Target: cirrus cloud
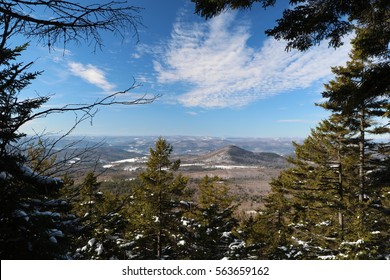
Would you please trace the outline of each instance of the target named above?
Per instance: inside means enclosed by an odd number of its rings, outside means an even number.
[[[154,61],[154,69],[157,73],[158,82],[165,84],[185,83],[189,85],[189,89],[178,96],[178,102],[187,107],[217,108],[246,106],[252,102],[278,94],[300,89],[306,89],[331,77],[330,67],[343,64],[348,60],[349,43],[336,50],[329,48],[326,43],[304,52],[295,51],[285,52],[285,42],[269,38],[264,41],[261,46],[250,46],[248,42],[251,36],[250,27],[248,21],[240,21],[236,19],[236,13],[225,13],[206,22],[200,23],[187,23],[183,17],[178,18],[174,25],[168,44]]]
[[[80,77],[84,80],[108,92],[114,89],[115,85],[111,83],[107,80],[105,72],[100,69],[97,67],[91,64],[87,64],[85,65],[79,62],[69,62],[68,65],[71,73],[76,76]]]

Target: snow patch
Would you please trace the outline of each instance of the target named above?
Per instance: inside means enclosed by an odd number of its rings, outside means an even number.
[[[104,248],[102,243],[98,243],[97,246],[98,247],[94,250],[97,252],[97,255],[101,255],[104,251]]]
[[[255,166],[250,166],[228,165],[213,165],[209,167],[211,168],[222,169],[226,170],[237,169],[256,169],[259,167]]]
[[[93,239],[88,240],[88,245],[92,247],[95,243],[96,242],[96,238],[91,238]]]
[[[330,226],[332,222],[329,220],[325,220],[327,221],[323,221],[315,225],[318,226]]]
[[[124,168],[124,171],[133,172],[134,171],[136,171],[141,168],[139,167],[128,166]]]
[[[319,259],[324,260],[335,260],[336,258],[336,256],[332,255],[328,255],[324,256],[318,256]]]
[[[308,248],[309,246],[309,244],[308,243],[297,238],[293,236],[292,235],[292,239],[300,245],[304,247],[304,248]]]
[[[143,238],[143,235],[141,234],[139,234],[135,236],[135,240],[139,240],[139,239]]]
[[[81,161],[81,158],[77,157],[73,158],[68,161],[68,164],[75,164],[80,161]]]
[[[13,176],[7,172],[3,172],[5,171],[1,172],[0,173],[0,179],[7,180],[12,179]]]
[[[50,242],[57,244],[58,243],[57,239],[53,236],[52,235],[49,239]]]
[[[27,222],[29,221],[29,217],[26,212],[20,209],[16,209],[14,213],[15,217],[21,218],[25,218],[23,219]]]
[[[238,241],[231,243],[229,246],[230,249],[232,250],[239,249],[245,247],[245,242],[243,241]]]
[[[38,173],[33,171],[32,169],[27,166],[23,165],[20,165],[19,167],[24,176],[35,178],[38,182],[43,184],[50,185],[57,185],[62,184],[62,180],[59,178],[54,178],[46,176],[39,175]]]
[[[52,229],[48,230],[49,235],[52,237],[64,237],[64,233],[60,230],[56,229]]]
[[[353,241],[351,242],[345,241],[340,244],[342,245],[350,245],[354,246],[358,245],[363,244],[365,243],[363,239],[358,239],[357,241]]]
[[[134,163],[138,162],[140,163],[145,162],[149,159],[146,157],[137,157],[133,158],[125,159],[112,162],[115,164],[128,163]]]

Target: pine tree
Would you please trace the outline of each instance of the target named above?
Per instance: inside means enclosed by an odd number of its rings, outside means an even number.
[[[74,209],[76,213],[80,218],[80,224],[75,234],[77,237],[75,241],[77,247],[76,252],[73,257],[77,259],[127,259],[126,245],[127,241],[124,238],[125,230],[127,223],[123,213],[124,198],[116,196],[108,192],[103,193],[99,189],[100,184],[97,177],[93,172],[89,172],[85,177],[80,187],[80,196],[74,201],[75,205]]]
[[[180,160],[172,161],[171,156],[173,148],[165,139],[159,138],[156,142],[155,148],[150,148],[150,157],[147,163],[146,170],[140,174],[141,186],[139,190],[135,192],[136,207],[138,207],[139,215],[132,218],[138,220],[137,230],[130,232],[136,240],[136,248],[133,250],[134,258],[147,259],[174,259],[181,258],[181,246],[184,246],[186,242],[184,238],[185,227],[183,226],[182,219],[183,214],[187,209],[185,208],[187,204],[182,200],[186,197],[185,192],[188,180],[180,174],[176,173],[180,166]]]
[[[348,129],[340,116],[335,115],[321,123],[301,145],[295,144],[295,157],[288,160],[294,166],[282,172],[278,179],[272,182],[273,191],[267,202],[267,211],[275,211],[273,215],[278,215],[277,222],[279,227],[283,226],[285,232],[291,232],[291,238],[283,248],[291,258],[314,258],[327,255],[337,255],[339,244],[347,237],[354,233],[351,221],[354,214],[354,206],[349,203],[353,200],[358,188],[358,178],[355,167],[356,153],[354,133]],[[286,208],[289,210],[279,211],[280,208]]]
[[[239,249],[243,248],[243,242],[239,240],[238,235],[235,230],[238,225],[238,221],[233,215],[236,208],[232,203],[234,198],[229,192],[229,188],[223,180],[216,176],[212,177],[206,176],[201,179],[197,189],[198,195],[196,209],[191,217],[195,218],[192,225],[194,233],[192,240],[192,248],[191,257],[195,259],[212,259],[235,258],[240,258],[235,254],[239,254]]]
[[[246,243],[246,250],[247,258],[254,259],[283,259],[290,258],[289,253],[289,237],[292,231],[288,226],[288,221],[286,217],[291,209],[291,202],[287,196],[288,188],[291,183],[291,179],[288,172],[282,172],[278,178],[271,181],[272,191],[264,200],[267,208],[262,208],[258,210],[258,214],[243,221],[241,228],[243,232],[242,236],[243,236]]]
[[[325,90],[322,95],[330,100],[320,105],[323,107],[336,113],[349,117],[350,121],[350,127],[357,130],[359,134],[359,169],[360,189],[359,198],[362,202],[367,191],[366,180],[366,173],[374,168],[370,162],[370,158],[377,145],[368,139],[368,134],[376,134],[383,135],[390,133],[390,129],[387,122],[384,126],[383,122],[377,122],[378,118],[384,118],[389,106],[388,98],[390,95],[390,90],[388,86],[388,76],[378,75],[378,73],[385,73],[390,74],[390,69],[388,63],[376,63],[364,58],[359,50],[353,49],[350,56],[350,60],[345,67],[336,67],[331,70],[337,77],[325,85]]]
[[[326,90],[322,95],[329,99],[321,106],[334,112],[349,118],[349,127],[357,131],[357,143],[359,152],[358,161],[355,166],[358,171],[359,184],[358,195],[359,199],[358,214],[359,218],[356,222],[359,244],[354,241],[346,242],[344,247],[352,248],[351,253],[345,255],[356,255],[361,258],[382,258],[389,247],[387,228],[390,222],[388,207],[382,205],[388,205],[388,198],[385,193],[388,188],[388,181],[379,178],[386,178],[388,170],[389,152],[389,142],[385,140],[381,143],[373,141],[367,137],[374,135],[387,136],[390,132],[388,114],[390,90],[388,86],[388,77],[390,70],[388,62],[374,61],[368,60],[361,52],[354,48],[351,55],[351,59],[345,67],[332,68],[337,77],[326,85]]]
[[[100,185],[98,181],[97,180],[97,176],[92,172],[88,172],[83,181],[81,185],[80,194],[80,206],[86,209],[83,212],[85,213],[83,214],[89,216],[96,220],[97,212],[96,207],[93,206],[98,203],[102,198],[102,193],[98,191],[99,185]]]
[[[304,51],[318,44],[322,41],[327,40],[329,45],[336,48],[342,46],[342,41],[346,34],[355,33],[356,37],[354,41],[356,45],[365,55],[375,57],[389,57],[390,50],[389,45],[390,40],[389,23],[390,3],[386,0],[360,0],[327,1],[321,0],[315,1],[295,0],[290,2],[290,7],[283,12],[283,16],[276,21],[276,26],[265,31],[266,34],[279,40],[281,39],[286,40],[286,49],[289,50],[293,48]],[[191,0],[195,5],[195,12],[208,19],[213,17],[229,9],[249,9],[257,4],[266,9],[278,2],[277,0]]]
[[[24,44],[14,47],[11,41],[14,35],[45,39],[49,48],[63,39],[64,46],[71,41],[77,42],[81,39],[94,41],[97,45],[101,45],[100,31],[110,29],[120,32],[137,27],[139,18],[132,12],[137,12],[138,8],[130,6],[122,6],[118,3],[113,2],[100,5],[95,5],[95,9],[68,1],[0,1],[0,141],[0,259],[57,259],[68,258],[70,240],[68,234],[75,226],[76,217],[69,212],[70,206],[60,195],[65,182],[46,173],[42,164],[53,164],[46,155],[42,156],[45,147],[40,143],[31,147],[30,160],[26,156],[26,135],[20,131],[22,126],[34,120],[55,113],[73,112],[82,114],[73,128],[82,120],[94,115],[93,109],[100,105],[123,104],[127,105],[149,103],[155,98],[118,101],[116,97],[134,88],[135,84],[127,89],[103,98],[91,104],[67,105],[57,108],[43,109],[42,107],[50,98],[39,96],[32,98],[21,99],[20,94],[41,72],[29,72],[33,62],[25,63],[17,61],[29,44]],[[47,12],[55,16],[47,21]]]
[[[22,100],[18,98],[20,92],[34,80],[40,73],[36,72],[28,72],[31,63],[25,65],[15,61],[27,47],[27,43],[13,48],[6,47],[5,43],[11,28],[5,17],[3,23],[4,32],[0,46],[0,186],[0,204],[1,210],[0,227],[2,228],[0,236],[0,254],[3,259],[42,259],[65,258],[66,252],[64,247],[66,243],[65,231],[70,220],[67,203],[57,196],[62,184],[61,180],[41,175],[33,170],[18,143],[26,135],[19,132],[20,127],[30,120],[33,111],[40,108],[49,98],[44,97]]]
[[[320,257],[347,258],[386,258],[390,243],[388,230],[389,222],[388,181],[386,182],[389,158],[388,142],[379,143],[368,139],[369,135],[375,134],[384,135],[389,132],[388,123],[382,124],[387,115],[389,90],[382,76],[375,75],[381,67],[379,73],[383,73],[385,66],[362,59],[358,51],[354,50],[346,67],[332,68],[337,77],[328,83],[323,96],[328,100],[320,106],[333,112],[329,119],[321,122],[302,145],[295,145],[295,157],[288,160],[294,166],[282,172],[278,179],[272,181],[272,191],[266,204],[268,216],[278,213],[278,223],[290,232],[291,238],[287,238],[287,246],[280,246],[289,258],[316,258]],[[284,206],[289,211],[279,212]],[[279,213],[285,214],[279,217]]]
[[[198,185],[198,207],[201,209],[205,209],[210,206],[215,205],[221,209],[225,209],[231,207],[234,197],[229,193],[229,189],[225,181],[221,178],[217,176],[211,177],[207,176],[203,177]]]

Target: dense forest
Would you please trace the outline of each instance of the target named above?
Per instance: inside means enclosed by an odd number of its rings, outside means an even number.
[[[287,49],[296,48],[304,52],[327,38],[331,47],[340,47],[344,35],[353,33],[352,50],[347,65],[333,67],[334,78],[326,83],[322,94],[325,101],[318,105],[329,111],[330,116],[319,123],[301,145],[295,143],[295,154],[288,159],[290,166],[271,182],[271,191],[265,200],[265,204],[255,215],[239,216],[235,212],[237,205],[229,192],[229,187],[220,177],[206,176],[199,181],[195,189],[188,186],[188,178],[180,174],[180,160],[172,160],[173,147],[164,138],[159,138],[151,149],[146,169],[133,181],[120,180],[102,183],[93,171],[86,171],[82,180],[76,180],[63,161],[59,161],[53,152],[56,141],[46,142],[41,134],[31,138],[20,132],[21,127],[35,119],[69,111],[79,114],[74,126],[94,116],[97,106],[146,104],[155,99],[122,100],[121,95],[131,90],[133,86],[92,103],[44,109],[50,97],[41,97],[20,100],[18,95],[42,73],[28,71],[33,62],[19,61],[28,44],[14,45],[13,38],[17,35],[43,40],[49,50],[54,44],[72,44],[84,39],[97,45],[101,44],[100,32],[115,30],[119,33],[131,30],[136,33],[140,20],[137,8],[118,2],[87,6],[67,1],[0,1],[0,216],[0,259],[390,259],[390,103],[390,4],[388,0],[330,1],[290,1],[294,6],[285,12],[274,28],[266,31],[267,35],[287,41]],[[232,1],[228,0],[208,1],[194,1],[199,15],[210,18],[227,9],[246,9],[259,3],[269,10],[276,1]],[[52,12],[57,16],[50,20],[34,17],[40,9]],[[119,194],[110,191],[120,186],[126,192]]]

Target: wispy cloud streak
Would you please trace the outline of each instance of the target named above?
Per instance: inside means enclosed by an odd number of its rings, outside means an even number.
[[[179,102],[184,106],[210,108],[238,107],[247,105],[252,102],[278,94],[300,89],[306,89],[332,76],[329,67],[344,64],[348,57],[350,48],[348,44],[337,50],[328,48],[326,43],[305,52],[292,51],[285,52],[285,42],[267,38],[261,46],[249,46],[248,41],[251,36],[249,23],[245,21],[240,21],[236,19],[235,13],[226,13],[204,23],[188,23],[181,17],[175,22],[167,47],[159,54],[159,58],[154,60],[154,69],[157,73],[159,83],[181,83],[190,84],[189,89],[178,97]]]
[[[81,63],[72,61],[74,62],[68,62],[69,69],[72,74],[81,78],[89,83],[94,85],[102,89],[107,92],[112,91],[115,87],[115,85],[111,83],[107,80],[105,72],[97,67],[91,64],[87,64],[85,65]]]

